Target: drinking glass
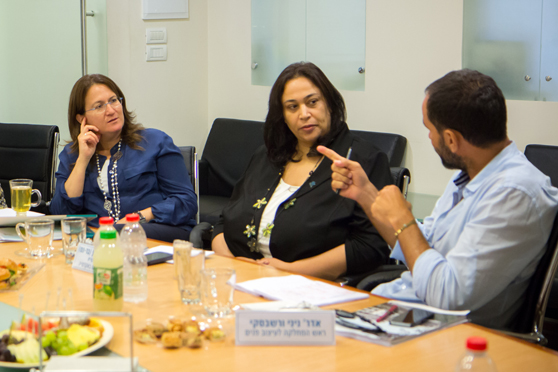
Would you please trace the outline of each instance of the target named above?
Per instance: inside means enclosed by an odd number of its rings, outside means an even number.
[[[173,244],[174,248],[174,266],[175,264],[178,280],[178,285],[182,302],[186,304],[196,304],[200,302],[201,271],[204,267],[205,257],[204,251],[199,249],[194,249],[191,243],[187,244],[180,243],[178,244]]]
[[[62,220],[61,225],[63,244],[63,250],[65,257],[65,262],[68,264],[72,264],[79,244],[85,242],[86,238],[86,219],[82,217],[70,217]]]
[[[236,281],[236,274],[234,269],[222,268],[215,268],[202,270],[201,301],[208,315],[212,317],[220,318],[231,314],[233,305],[234,286]]]
[[[18,255],[30,258],[49,258],[55,255],[55,250],[52,246],[54,231],[54,221],[49,219],[34,219],[21,223],[16,224],[16,233],[27,243],[28,247],[14,252]],[[25,234],[22,233],[22,228],[25,232]]]
[[[29,179],[14,179],[9,181],[10,185],[11,193],[11,204],[12,208],[18,216],[26,215],[30,208],[39,206],[42,197],[40,191],[36,189],[32,189],[33,181]],[[31,198],[32,194],[37,194],[38,198],[37,203],[31,203]]]

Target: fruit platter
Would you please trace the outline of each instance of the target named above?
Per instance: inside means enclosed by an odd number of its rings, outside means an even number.
[[[0,292],[18,290],[34,275],[46,264],[33,264],[29,265],[24,263],[17,263],[10,259],[4,258],[0,258]]]
[[[40,347],[42,347],[42,354],[43,362],[47,363],[49,358],[54,355],[78,357],[88,354],[106,345],[113,337],[114,329],[110,323],[96,318],[60,318],[43,320],[41,325],[42,331],[42,339],[38,337],[39,325],[35,319],[24,316],[20,323],[13,322],[9,329],[0,332],[0,367],[19,368],[31,368],[39,365]]]

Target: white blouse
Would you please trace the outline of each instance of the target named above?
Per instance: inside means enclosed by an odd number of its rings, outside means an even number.
[[[286,183],[281,178],[279,183],[270,199],[266,205],[262,214],[259,227],[257,247],[262,255],[267,258],[272,257],[269,247],[270,235],[266,236],[263,233],[268,225],[273,223],[278,207],[298,190],[301,186],[293,186]]]

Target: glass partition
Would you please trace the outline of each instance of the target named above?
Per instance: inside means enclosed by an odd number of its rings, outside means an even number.
[[[463,67],[474,69],[493,77],[508,99],[536,100],[539,95],[540,41],[542,0],[513,1],[505,0],[468,0],[464,2],[463,45]]]
[[[542,32],[542,42],[543,48],[541,48],[541,100],[558,101],[558,0],[543,1]]]
[[[364,73],[365,63],[365,26],[366,0],[252,0],[252,85],[272,85],[281,71],[289,64],[300,61],[310,61],[319,66],[338,89],[363,91],[365,87]]]
[[[81,27],[80,1],[72,0],[18,0],[16,1],[0,1],[0,48],[3,52],[0,61],[0,122],[9,123],[24,123],[58,125],[61,133],[61,144],[70,139],[67,121],[68,99],[74,83],[82,76]],[[87,16],[88,54],[88,72],[108,73],[108,63],[106,25],[106,0],[87,0],[86,12],[94,12],[95,16]]]

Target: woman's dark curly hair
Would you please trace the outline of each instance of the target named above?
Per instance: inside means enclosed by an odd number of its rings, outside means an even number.
[[[138,132],[144,129],[143,125],[135,123],[135,115],[126,109],[126,100],[122,91],[112,79],[100,74],[92,74],[81,77],[75,84],[71,92],[68,111],[68,121],[69,129],[72,141],[71,148],[72,152],[79,152],[79,144],[77,138],[81,130],[81,124],[77,119],[77,115],[85,115],[85,99],[88,92],[91,87],[98,84],[104,85],[114,92],[117,96],[122,98],[122,108],[124,116],[124,123],[121,134],[122,141],[134,149],[142,149],[138,144],[142,139],[142,135]]]
[[[297,139],[285,122],[282,99],[285,86],[290,80],[300,77],[304,77],[311,81],[321,91],[330,112],[331,120],[330,129],[328,133],[318,138],[308,156],[319,156],[315,148],[319,145],[329,145],[342,129],[342,125],[346,120],[346,110],[343,98],[339,92],[331,83],[323,72],[317,66],[310,62],[301,62],[291,64],[283,70],[272,87],[269,100],[269,107],[264,126],[264,139],[267,149],[267,154],[270,161],[281,168],[289,161],[298,161],[293,158],[297,151]]]

